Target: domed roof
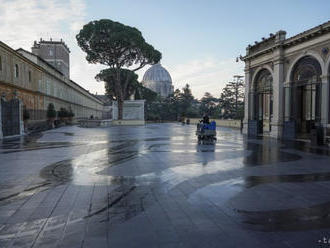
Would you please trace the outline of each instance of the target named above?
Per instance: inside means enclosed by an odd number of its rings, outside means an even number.
[[[143,77],[143,81],[147,81],[164,82],[164,81],[171,82],[172,84],[172,80],[170,74],[164,67],[163,68],[159,62],[148,69],[145,73]]]

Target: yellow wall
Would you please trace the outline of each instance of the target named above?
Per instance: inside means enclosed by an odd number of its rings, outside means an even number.
[[[12,99],[16,91],[17,97],[22,100],[26,108],[32,115],[31,119],[44,119],[46,110],[49,103],[54,103],[56,111],[63,107],[70,110],[70,107],[77,117],[88,117],[92,115],[95,117],[102,118],[103,104],[93,96],[70,80],[61,75],[35,56],[23,52],[24,56],[12,49],[4,43],[0,42],[0,55],[1,59],[0,72],[0,94],[5,93],[7,100]],[[19,73],[18,77],[15,76],[15,64],[19,69]],[[30,73],[31,78],[28,77]]]

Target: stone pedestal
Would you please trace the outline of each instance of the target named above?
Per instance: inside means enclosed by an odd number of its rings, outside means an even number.
[[[123,106],[123,120],[140,121],[136,123],[144,124],[144,104],[145,100],[125,100]],[[118,106],[117,102],[113,102],[112,111],[113,115],[112,116],[113,121],[118,119]],[[122,122],[125,123],[127,122]]]

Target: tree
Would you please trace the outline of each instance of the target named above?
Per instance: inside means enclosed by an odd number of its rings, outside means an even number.
[[[147,102],[145,103],[150,103],[156,101],[158,98],[158,94],[155,92],[145,87],[140,83],[139,84],[135,91],[135,99],[140,100],[138,99],[143,99]]]
[[[217,104],[219,101],[218,99],[214,97],[211,93],[207,92],[206,91],[203,97],[200,101],[201,102],[200,109],[200,113],[202,116],[205,112],[206,113],[211,117],[218,117],[214,115],[216,115],[216,111],[218,106]]]
[[[177,98],[179,106],[179,107],[178,111],[181,116],[187,116],[187,115],[191,110],[192,104],[194,100],[189,84],[186,84],[185,87],[182,88],[182,92],[178,93]]]
[[[48,119],[52,119],[56,117],[56,111],[53,103],[49,103],[47,109],[47,117]]]
[[[136,73],[127,69],[120,69],[120,82],[121,88],[116,87],[116,81],[117,73],[116,69],[109,68],[111,69],[105,69],[103,70],[98,74],[96,76],[97,81],[103,81],[105,82],[106,94],[113,100],[118,100],[118,94],[122,96],[123,100],[127,100],[131,95],[135,93],[135,89],[139,87],[138,76]]]
[[[92,21],[82,27],[78,35],[76,36],[78,44],[81,48],[87,54],[86,59],[89,62],[94,64],[99,63],[108,66],[111,71],[106,71],[107,76],[104,78],[110,78],[114,81],[109,83],[114,85],[112,89],[114,96],[118,102],[118,119],[122,119],[124,96],[127,95],[125,81],[121,77],[128,74],[122,71],[123,68],[130,68],[134,72],[149,64],[154,64],[159,62],[161,58],[161,53],[152,47],[154,46],[147,43],[138,29],[116,22],[106,19],[102,19],[100,20]]]
[[[229,82],[223,89],[219,101],[220,99],[220,104],[221,106],[224,110],[224,118],[231,118],[240,119],[243,117],[244,111],[244,83],[242,80],[238,80],[235,82]]]

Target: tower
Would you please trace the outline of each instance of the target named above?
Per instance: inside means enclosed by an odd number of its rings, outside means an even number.
[[[70,60],[69,55],[70,51],[68,47],[64,42],[62,39],[59,41],[54,41],[51,39],[48,41],[40,39],[40,41],[39,42],[35,41],[33,46],[32,49],[32,53],[38,56],[53,66],[61,72],[68,78],[70,78]]]

